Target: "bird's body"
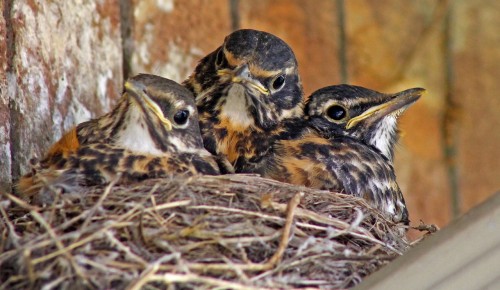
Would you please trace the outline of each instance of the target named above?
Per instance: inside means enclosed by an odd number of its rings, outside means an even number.
[[[219,167],[216,159],[204,149],[199,129],[196,107],[191,93],[180,85],[172,81],[156,76],[143,74],[134,77],[126,82],[124,94],[114,109],[106,115],[80,124],[63,136],[58,142],[53,145],[46,155],[35,168],[35,172],[22,177],[18,186],[20,192],[36,193],[36,188],[40,187],[40,173],[49,172],[48,176],[54,176],[53,172],[82,174],[87,184],[96,184],[109,182],[120,175],[123,182],[176,174],[219,174]]]
[[[385,212],[396,221],[406,221],[408,216],[403,197],[397,183],[392,163],[375,149],[347,136],[337,136],[329,138],[324,138],[317,132],[305,129],[303,133],[296,138],[288,140],[280,140],[273,149],[253,171],[262,174],[262,176],[280,181],[303,186],[347,194],[364,198],[373,206]]]
[[[200,117],[200,126],[205,147],[214,155],[223,155],[234,165],[237,172],[247,172],[248,164],[258,161],[273,145],[275,141],[287,134],[282,124],[289,120],[303,117],[303,97],[301,85],[297,70],[297,64],[294,54],[287,44],[275,36],[264,32],[246,29],[236,31],[227,36],[222,46],[202,59],[189,79],[184,83],[195,95]]]
[[[288,45],[278,38],[265,32],[250,30],[239,30],[227,36],[222,46],[201,60],[194,72],[183,84],[194,93],[200,116],[200,124],[205,148],[215,155],[223,155],[234,165],[236,172],[260,173],[262,176],[294,184],[346,193],[365,198],[375,206],[386,212],[396,221],[407,222],[407,212],[402,194],[396,182],[392,161],[392,151],[397,134],[396,121],[399,110],[410,103],[403,100],[400,107],[390,102],[386,95],[353,86],[334,86],[317,91],[307,100],[306,115],[304,115],[304,101],[295,57]],[[328,115],[327,111],[333,103],[340,103],[346,111],[341,120],[332,120]]]
[[[309,97],[305,110],[307,119],[294,129],[300,131],[295,137],[277,142],[259,165],[255,167],[255,171],[266,177],[298,185],[340,192],[364,198],[374,206],[380,209],[395,221],[408,223],[408,214],[403,196],[397,183],[392,160],[393,151],[397,136],[397,117],[422,94],[423,89],[413,89],[392,95],[383,94],[367,89],[355,86],[339,85],[318,90]]]

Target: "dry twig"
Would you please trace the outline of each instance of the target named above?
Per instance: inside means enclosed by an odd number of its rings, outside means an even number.
[[[106,187],[78,188],[77,193],[63,193],[47,206],[27,203],[11,195],[4,195],[0,203],[2,243],[3,252],[0,256],[0,288],[18,289],[33,288],[121,288],[136,289],[163,284],[176,288],[206,289],[217,288],[248,289],[303,287],[340,288],[354,286],[364,277],[386,264],[410,247],[405,238],[400,236],[402,226],[393,224],[359,198],[345,195],[293,186],[251,175],[224,175],[149,180],[127,186],[112,184]]]

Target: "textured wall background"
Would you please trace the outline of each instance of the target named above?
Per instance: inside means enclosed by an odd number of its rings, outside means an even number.
[[[41,155],[46,148],[74,124],[107,111],[119,95],[124,78],[140,72],[150,72],[181,81],[186,78],[200,58],[215,49],[229,32],[238,28],[254,28],[274,33],[289,43],[298,57],[306,94],[323,86],[344,82],[360,85],[385,92],[391,92],[418,86],[427,88],[429,92],[402,117],[401,128],[404,134],[396,154],[396,166],[398,179],[409,204],[412,220],[445,225],[453,215],[467,210],[500,189],[500,113],[500,81],[500,33],[500,2],[495,0],[433,0],[411,1],[387,0],[374,1],[364,0],[265,0],[261,1],[241,0],[148,0],[50,1],[0,1],[0,106],[0,189],[10,190],[11,182],[27,171],[29,158]]]
[[[11,179],[8,172],[14,180],[26,172],[29,159],[34,156],[40,156],[50,145],[75,124],[107,111],[118,96],[122,81],[122,56],[119,6],[116,0],[95,1],[42,1],[38,2],[19,0],[3,2],[3,31],[5,36],[0,40],[3,53],[7,55],[2,59],[2,99],[5,106],[0,107],[8,120],[0,130],[0,139],[2,151],[1,181],[7,186]]]

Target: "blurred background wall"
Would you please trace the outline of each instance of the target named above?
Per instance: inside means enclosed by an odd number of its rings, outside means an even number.
[[[500,0],[430,0],[412,1],[390,0],[260,0],[102,0],[88,1],[82,0],[60,1],[0,0],[0,33],[0,189],[10,192],[12,181],[29,170],[28,161],[32,156],[39,156],[67,130],[75,124],[108,111],[120,95],[123,79],[140,72],[154,73],[180,82],[188,76],[200,58],[218,47],[228,33],[237,28],[253,28],[273,33],[288,42],[297,55],[306,95],[323,86],[341,83],[351,83],[390,93],[413,87],[425,87],[429,92],[405,113],[401,120],[402,138],[396,152],[396,167],[398,180],[408,202],[413,223],[418,224],[419,220],[443,226],[456,216],[481,202],[500,189],[500,74]]]

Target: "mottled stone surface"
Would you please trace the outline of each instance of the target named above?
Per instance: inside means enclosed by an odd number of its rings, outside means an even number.
[[[480,1],[458,1],[454,8],[453,27],[453,44],[454,88],[454,94],[459,103],[458,124],[458,145],[459,184],[462,197],[462,209],[467,210],[483,201],[494,192],[500,191],[500,59],[500,34],[497,29],[500,25],[500,2],[495,0],[482,0]]]
[[[13,76],[8,89],[12,103],[10,114],[12,125],[12,174],[14,179],[26,172],[29,159],[33,156],[40,156],[50,145],[75,124],[107,111],[120,93],[122,81],[122,64],[118,0],[90,1],[27,1],[20,0],[13,3],[11,14],[11,21],[14,38],[14,49],[12,63]]]
[[[0,77],[0,192],[9,190],[11,181],[10,178],[11,172],[11,164],[10,133],[10,123],[9,100],[9,96],[7,90],[8,51],[7,31],[6,27],[7,21],[4,16],[3,11],[7,9],[3,0],[0,3]]]
[[[408,67],[427,43],[421,43],[426,39],[428,26],[433,24],[434,17],[437,13],[438,1],[431,0],[415,1],[405,1],[383,0],[379,1],[359,0],[345,1],[346,9],[346,31],[347,35],[349,72],[351,81],[365,86],[382,88],[387,87],[405,77]],[[442,27],[437,23],[433,28],[438,30]]]
[[[289,1],[285,0],[266,0],[264,1],[240,1],[239,9],[241,28],[252,28],[267,31],[276,35],[288,43],[294,51],[299,62],[299,67],[306,95],[310,94],[315,90],[325,86],[335,84],[340,81],[340,70],[338,56],[338,48],[339,32],[335,1],[323,0],[318,1],[298,0]]]
[[[133,48],[130,61],[131,73],[135,74],[143,72],[152,73],[180,82],[186,79],[193,70],[199,59],[216,49],[223,41],[225,36],[230,33],[230,16],[228,0],[218,0],[214,1],[206,0],[178,1],[168,0],[132,0],[133,14],[131,36],[125,42]]]

